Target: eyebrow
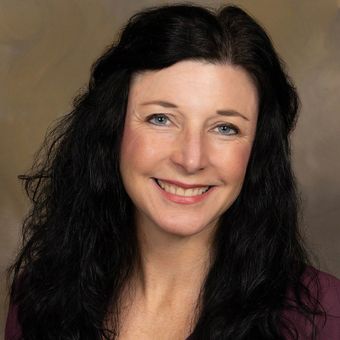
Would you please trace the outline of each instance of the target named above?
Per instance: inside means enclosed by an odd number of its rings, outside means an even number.
[[[236,116],[241,118],[247,121],[249,121],[249,118],[247,117],[243,114],[235,110],[219,110],[218,109],[217,114],[224,116]]]
[[[161,100],[157,100],[153,101],[144,102],[140,105],[157,105],[169,108],[178,108],[178,106],[170,102],[165,101]]]
[[[158,105],[167,108],[176,108],[177,110],[178,106],[176,104],[166,101],[160,100],[156,100],[154,101],[150,101],[141,103],[142,106],[151,105]],[[249,121],[249,118],[248,118],[243,114],[235,110],[217,110],[216,113],[223,116],[237,116],[242,118],[247,121]]]

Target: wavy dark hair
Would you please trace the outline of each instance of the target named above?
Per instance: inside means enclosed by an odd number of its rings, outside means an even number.
[[[94,63],[88,88],[74,100],[74,109],[58,122],[57,126],[49,133],[30,173],[20,177],[32,202],[32,208],[24,223],[22,248],[11,268],[11,299],[18,308],[18,316],[25,339],[113,339],[119,334],[119,304],[122,291],[131,277],[139,256],[138,244],[132,217],[134,207],[123,186],[119,169],[120,148],[125,117],[130,81],[135,74],[147,70],[159,70],[184,60],[205,61],[239,66],[246,70],[256,85],[259,96],[259,114],[256,135],[242,191],[234,203],[222,216],[213,243],[214,259],[201,288],[200,312],[189,339],[284,339],[283,330],[293,338],[298,338],[297,329],[284,315],[284,310],[293,309],[304,315],[313,325],[313,317],[320,312],[318,303],[301,280],[309,260],[298,230],[298,200],[291,167],[289,135],[295,125],[299,104],[297,93],[267,35],[261,26],[237,6],[225,6],[216,11],[194,5],[178,4],[151,8],[135,14],[128,22],[117,41]],[[107,315],[113,316],[112,329],[106,329]]]

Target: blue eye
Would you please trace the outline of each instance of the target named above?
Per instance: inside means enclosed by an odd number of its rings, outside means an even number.
[[[226,135],[228,136],[233,135],[237,135],[239,133],[239,129],[231,125],[224,124],[222,125],[217,126],[217,128],[222,135]]]
[[[166,125],[166,124],[169,120],[167,116],[163,114],[154,114],[147,120],[153,124],[162,126]]]

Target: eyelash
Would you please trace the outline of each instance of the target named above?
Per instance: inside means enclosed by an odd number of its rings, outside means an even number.
[[[151,122],[152,119],[159,118],[161,117],[166,119],[169,120],[169,118],[164,114],[155,114],[151,115],[151,116],[147,118],[147,121],[151,123],[152,124],[160,126],[164,126],[164,124],[160,124],[154,123]]]
[[[229,129],[227,130],[233,130],[233,133],[225,134],[221,134],[224,135],[228,136],[233,135],[238,135],[240,131],[237,127],[232,124],[220,124],[222,125],[218,125],[217,128],[225,127]]]
[[[238,135],[240,132],[239,127],[238,129],[235,125],[228,123],[224,124],[221,124],[216,126],[215,128],[222,128],[226,127],[229,130],[233,130],[233,133],[229,133],[227,134],[221,133],[221,135],[229,136],[234,135]],[[169,120],[169,118],[164,114],[154,114],[147,118],[147,121],[151,123],[152,124],[159,126],[166,126],[165,124],[152,122],[153,119],[162,118],[167,120],[168,122]]]

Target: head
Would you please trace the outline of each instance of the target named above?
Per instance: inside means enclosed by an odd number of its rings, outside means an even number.
[[[289,148],[288,135],[294,125],[297,108],[297,99],[296,94],[286,75],[267,35],[257,23],[241,10],[231,6],[223,8],[216,13],[199,7],[175,5],[152,9],[141,12],[132,17],[121,34],[120,40],[110,48],[96,63],[93,70],[88,97],[89,101],[95,100],[92,105],[97,107],[101,130],[104,126],[102,121],[108,122],[106,128],[114,131],[114,145],[113,162],[120,188],[125,192],[123,188],[128,186],[128,178],[122,186],[122,168],[120,162],[124,160],[124,171],[128,169],[128,162],[121,152],[126,150],[122,145],[126,115],[129,110],[128,102],[142,78],[146,78],[153,74],[163,74],[174,69],[174,75],[179,65],[200,64],[211,68],[231,69],[247,78],[248,85],[253,87],[252,93],[256,96],[255,128],[251,137],[249,153],[246,158],[246,163],[241,170],[242,174],[232,195],[217,216],[223,211],[227,211],[236,200],[242,201],[243,209],[256,203],[260,194],[264,200],[272,201],[272,195],[267,195],[269,190],[273,190],[281,180],[279,167],[289,167]],[[177,180],[185,178],[182,174],[177,174]],[[126,196],[128,206],[132,207],[130,199]],[[214,185],[210,178],[208,185]],[[194,183],[190,180],[183,182]]]

